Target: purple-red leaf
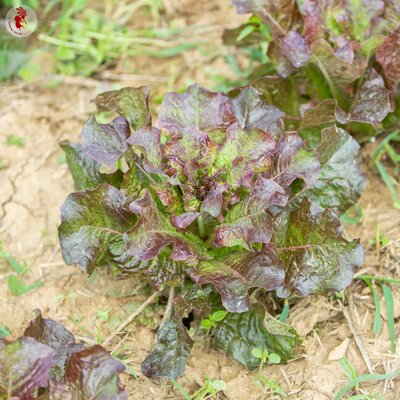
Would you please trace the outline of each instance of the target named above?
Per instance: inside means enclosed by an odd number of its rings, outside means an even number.
[[[214,161],[217,154],[217,145],[212,142],[207,133],[195,128],[187,128],[189,129],[182,130],[180,136],[177,136],[167,143],[165,151],[166,158],[168,158],[172,166],[178,168],[185,168],[186,165],[194,166],[196,162],[196,168],[190,172],[194,172],[200,167],[209,168]],[[190,180],[190,175],[185,171],[186,175]]]
[[[336,120],[335,112],[337,107],[337,101],[334,99],[325,99],[313,107],[307,108],[304,112],[301,124],[302,129],[314,127],[335,122]]]
[[[126,196],[114,187],[107,184],[103,184],[92,190],[87,190],[70,194],[65,201],[61,208],[61,224],[59,228],[59,237],[63,258],[67,264],[78,264],[86,273],[92,273],[94,269],[109,253],[109,246],[113,240],[121,239],[123,233],[133,227],[136,217],[125,206]]]
[[[379,46],[376,51],[376,57],[377,61],[381,64],[384,70],[387,79],[389,83],[393,86],[400,81],[400,34],[397,32],[395,32],[390,35],[386,37],[382,45]]]
[[[315,293],[323,294],[332,291],[339,291],[350,284],[355,271],[362,264],[364,257],[364,251],[358,240],[350,242],[341,237],[342,231],[339,219],[333,211],[327,209],[322,211],[319,207],[314,208],[306,197],[298,210],[290,212],[286,219],[286,223],[278,224],[278,231],[274,240],[279,255],[285,264],[286,275],[284,288],[279,295],[286,297],[293,293],[303,296]]]
[[[196,258],[196,251],[193,244],[186,238],[184,234],[179,233],[169,224],[168,220],[158,209],[150,193],[146,190],[142,196],[130,204],[129,207],[132,212],[139,215],[140,218],[136,225],[124,235],[124,240],[127,246],[127,253],[139,260],[147,260],[156,257],[165,246],[171,245],[173,249],[171,256],[172,259],[178,261],[189,261]]]
[[[48,374],[53,361],[54,353],[51,348],[30,337],[22,337],[13,342],[8,342],[4,339],[0,339],[0,398],[9,399],[32,399],[34,391],[39,388],[47,386],[48,378]]]
[[[361,88],[357,91],[349,112],[347,113],[338,108],[336,111],[336,117],[339,122],[343,124],[353,121],[368,123],[372,124],[380,122],[387,116],[390,111],[390,106],[389,91],[385,86],[383,79],[374,69],[370,69],[367,74]]]
[[[207,195],[203,201],[200,208],[202,212],[207,212],[212,216],[217,218],[220,214],[222,209],[223,201],[223,193],[228,190],[229,186],[227,183],[223,185],[215,185]]]
[[[319,39],[311,44],[311,51],[313,56],[310,59],[323,73],[330,82],[330,86],[334,85],[337,89],[342,89],[349,84],[353,82],[361,76],[364,71],[366,66],[366,62],[357,56],[352,63],[345,61],[335,53],[331,45],[325,39]],[[336,93],[332,93],[333,96]]]
[[[259,176],[251,190],[245,199],[236,204],[226,216],[225,223],[218,225],[215,232],[215,245],[218,247],[230,247],[238,245],[247,248],[251,250],[251,245],[256,242],[263,243],[269,243],[273,232],[273,222],[272,217],[267,210],[274,205],[284,206],[287,200],[287,196],[284,189],[273,180],[264,178]]]
[[[110,91],[99,94],[96,96],[95,101],[96,105],[101,109],[111,110],[126,118],[134,129],[137,130],[149,125],[151,121],[151,118],[148,106],[148,102],[150,91],[149,87],[142,86],[137,88],[129,87],[118,90]]]
[[[66,363],[74,352],[82,350],[85,345],[76,343],[75,338],[72,333],[65,328],[62,324],[50,319],[44,319],[39,311],[37,316],[31,321],[24,333],[24,336],[28,337],[32,337],[41,343],[47,345],[54,351],[55,355],[52,365],[57,367],[63,371]]]
[[[272,179],[278,183],[283,187],[289,186],[295,179],[300,178],[305,181],[309,187],[313,186],[319,177],[320,165],[318,158],[313,150],[308,150],[305,146],[303,141],[300,137],[297,132],[286,132],[276,146],[276,154],[273,165],[273,168],[270,174]]]
[[[103,400],[128,400],[128,394],[123,388],[118,377],[118,373],[122,373],[126,367],[120,362],[116,360],[101,346],[96,345],[74,353],[69,360],[66,368],[64,378],[61,382],[55,381],[51,381],[50,388],[50,398],[68,400],[82,399]]]
[[[294,1],[290,0],[233,0],[233,4],[236,6],[238,13],[251,13],[257,15],[270,24],[272,29],[276,31],[279,34],[284,34],[291,24],[292,20],[292,15],[296,6]]]
[[[335,53],[338,57],[344,61],[349,64],[352,64],[354,60],[354,50],[351,42],[345,42],[342,46],[337,49]]]
[[[284,113],[276,107],[268,105],[261,101],[259,93],[252,87],[245,87],[240,93],[232,102],[232,110],[239,123],[240,128],[250,133],[254,128],[258,128],[266,132],[276,135],[280,134],[283,129],[283,122],[281,118],[284,116]]]
[[[328,208],[333,210],[339,214],[345,211],[356,203],[366,187],[367,181],[365,176],[362,172],[359,163],[359,144],[344,130],[335,126],[331,126],[322,130],[322,142],[317,151],[321,165],[321,173],[315,185],[311,188],[303,190],[303,194],[310,198],[313,203],[323,208]]]
[[[317,1],[313,0],[305,0],[302,6],[301,12],[304,16],[304,20],[305,36],[306,41],[309,45],[313,42],[321,38],[323,34],[323,16],[322,11]]]
[[[310,49],[304,38],[296,31],[290,31],[285,38],[281,39],[279,43],[281,48],[283,52],[293,65],[294,67],[299,68],[303,66],[307,62],[311,55]]]
[[[35,398],[69,400],[85,399],[100,400],[128,400],[128,395],[121,385],[118,376],[125,368],[123,364],[117,361],[102,347],[97,345],[86,348],[82,345],[76,343],[73,335],[58,322],[48,319],[43,319],[39,311],[38,316],[34,319],[26,330],[24,336],[11,343],[0,339],[0,398],[28,400]],[[38,388],[43,392],[40,397],[37,392]]]
[[[115,173],[109,174],[104,174],[100,172],[101,164],[90,157],[83,151],[81,144],[72,143],[67,140],[63,140],[58,144],[63,150],[65,154],[68,166],[74,181],[74,185],[76,190],[92,189],[105,182],[109,183],[117,187],[121,184],[123,177],[122,173],[119,169]]]
[[[283,263],[277,256],[276,252],[272,246],[264,246],[260,252],[249,252],[241,251],[230,254],[226,256],[221,256],[214,260],[201,262],[191,273],[191,277],[199,284],[204,284],[209,283],[213,284],[221,296],[223,306],[230,312],[244,312],[249,310],[250,304],[250,300],[248,294],[248,290],[253,287],[258,287],[263,288],[268,291],[274,290],[282,286],[285,276]]]
[[[274,152],[276,144],[272,136],[264,131],[255,128],[249,133],[242,130],[236,123],[227,129],[227,137],[225,142],[220,149],[213,166],[213,171],[217,171],[223,168],[228,171],[228,183],[235,189],[241,185],[249,187],[255,170],[260,170],[267,169],[270,163],[271,156]]]
[[[170,132],[178,135],[187,130],[200,131],[207,131],[219,129],[225,129],[233,122],[233,116],[230,109],[230,101],[228,97],[220,93],[211,92],[197,85],[190,85],[185,93],[177,93],[173,92],[165,95],[159,113],[158,124],[159,128],[165,128]]]
[[[181,376],[184,372],[188,357],[193,346],[193,342],[182,322],[183,314],[186,311],[180,303],[184,302],[182,298],[177,298],[174,302],[174,310],[171,318],[161,327],[157,333],[157,341],[155,346],[151,353],[146,358],[143,362],[141,368],[144,375],[151,378],[166,378],[172,380],[176,379]]]
[[[150,167],[157,168],[161,167],[161,163],[163,156],[160,140],[160,130],[154,127],[146,127],[132,133],[132,134],[126,141],[127,143],[137,147],[143,152],[147,162],[150,164]]]
[[[177,216],[175,215],[171,216],[171,223],[176,227],[181,229],[185,229],[187,227],[197,219],[201,214],[202,213],[196,212],[187,212]]]
[[[97,161],[110,167],[114,166],[128,148],[126,141],[130,133],[130,130],[128,122],[123,116],[118,117],[108,124],[99,124],[96,120],[94,116],[92,116],[85,125],[82,132],[82,138],[83,150],[92,158]]]

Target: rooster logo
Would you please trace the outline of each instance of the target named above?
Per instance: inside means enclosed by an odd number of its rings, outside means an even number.
[[[25,19],[27,15],[27,11],[22,7],[19,7],[15,10],[17,11],[17,15],[14,17],[15,25],[17,29],[25,29],[26,21]]]

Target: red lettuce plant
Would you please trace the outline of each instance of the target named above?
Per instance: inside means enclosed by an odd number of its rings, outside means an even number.
[[[12,342],[0,338],[0,399],[26,400],[35,399],[49,400],[62,399],[68,400],[83,399],[104,400],[128,400],[128,394],[121,386],[118,376],[125,368],[123,364],[111,357],[109,353],[102,347],[98,345],[85,348],[83,344],[76,343],[74,336],[62,324],[50,319],[44,319],[40,312],[25,331],[23,336]]]
[[[82,145],[61,142],[78,191],[69,195],[62,207],[59,234],[63,257],[67,264],[77,264],[90,275],[97,266],[106,265],[116,271],[138,275],[158,288],[175,285],[183,290],[175,300],[175,310],[170,320],[158,331],[158,343],[141,368],[147,376],[174,378],[182,374],[193,342],[182,322],[183,315],[193,309],[203,311],[220,303],[229,313],[215,330],[214,343],[251,368],[258,362],[251,354],[252,347],[265,348],[279,354],[283,360],[289,359],[299,338],[293,329],[269,316],[265,292],[276,291],[278,296],[324,294],[342,289],[350,283],[355,270],[363,261],[363,250],[358,240],[350,241],[343,239],[339,216],[357,201],[366,184],[357,162],[358,144],[346,131],[333,125],[322,130],[322,143],[318,148],[308,149],[296,131],[285,131],[283,111],[261,100],[259,92],[251,86],[241,89],[231,97],[192,85],[183,93],[168,93],[159,110],[158,127],[152,126],[148,106],[148,88],[127,88],[98,95],[95,101],[100,108],[116,112],[119,116],[107,124],[100,124],[92,116],[82,130]],[[195,283],[189,291],[184,284],[188,278]],[[107,175],[100,167],[114,167]]]
[[[239,13],[250,13],[254,15],[246,25],[232,32],[226,32],[225,36],[227,43],[247,46],[262,43],[267,50],[262,67],[254,76],[264,76],[254,84],[266,100],[284,110],[292,129],[299,129],[302,136],[314,142],[318,142],[320,129],[334,122],[343,126],[360,140],[365,140],[398,122],[400,107],[395,108],[395,88],[400,79],[400,55],[399,36],[400,10],[398,1],[394,0],[305,0],[297,1],[277,0],[232,0]],[[395,110],[394,114],[386,118],[391,110]]]

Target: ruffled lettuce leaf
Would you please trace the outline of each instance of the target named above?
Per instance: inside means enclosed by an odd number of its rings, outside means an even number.
[[[238,251],[225,255],[221,255],[210,261],[203,261],[192,271],[191,276],[194,281],[199,284],[212,283],[221,296],[222,303],[226,310],[230,312],[244,312],[249,310],[250,306],[250,299],[248,293],[249,289],[256,287],[263,288],[268,291],[274,290],[282,286],[284,279],[284,266],[272,246],[265,246],[259,251]]]
[[[235,189],[241,186],[247,187],[251,187],[253,177],[255,172],[266,168],[275,149],[276,143],[271,135],[260,129],[254,128],[249,132],[244,131],[236,123],[227,129],[227,136],[225,142],[221,145],[211,171],[227,171],[227,182]]]
[[[157,333],[157,341],[155,346],[151,353],[146,358],[143,362],[141,368],[144,375],[151,378],[165,378],[173,380],[183,375],[187,361],[193,345],[193,341],[190,337],[185,326],[182,324],[182,318],[188,306],[182,298],[176,298],[174,302],[174,310],[170,319],[161,327]]]
[[[241,14],[250,13],[255,14],[271,25],[271,29],[275,30],[279,34],[284,33],[291,24],[294,10],[295,10],[295,2],[288,0],[233,0],[233,4],[237,7],[237,12]]]
[[[229,98],[221,93],[211,92],[197,85],[192,85],[183,93],[169,93],[165,95],[159,111],[158,124],[159,128],[165,128],[170,132],[177,135],[186,130],[201,131],[207,131],[227,128],[231,124],[233,117],[230,108]]]
[[[145,191],[142,196],[129,205],[130,211],[140,216],[139,220],[133,228],[124,234],[124,238],[127,248],[127,254],[133,256],[138,260],[148,260],[156,257],[165,246],[171,245],[172,249],[171,258],[176,261],[185,261],[189,263],[197,257],[196,243],[183,234],[176,231],[170,224],[168,220],[157,208],[156,204],[148,191]]]
[[[303,141],[297,132],[285,132],[285,133],[277,144],[275,154],[273,158],[271,173],[270,171],[269,174],[273,180],[285,188],[293,183],[297,179],[301,179],[306,183],[308,187],[312,187],[317,180],[320,172],[320,163],[316,154],[315,151],[307,149]]]
[[[271,206],[276,205],[285,206],[287,199],[285,191],[280,185],[273,180],[264,178],[260,176],[245,199],[236,204],[226,215],[225,222],[216,227],[214,244],[218,247],[226,247],[241,246],[250,250],[253,243],[269,243],[273,232],[273,221],[272,217],[267,211]]]
[[[344,125],[351,124],[349,128],[356,138],[366,138],[373,135],[376,123],[391,124],[398,116],[386,119],[394,103],[396,85],[400,79],[398,43],[400,16],[396,2],[355,0],[350,1],[332,0],[327,8],[316,0],[304,0],[300,2],[244,0],[232,0],[239,13],[254,13],[247,26],[253,29],[253,39],[266,30],[265,23],[271,32],[271,38],[263,37],[258,40],[261,47],[268,41],[268,57],[261,59],[262,66],[256,70],[250,79],[258,78],[261,70],[275,75],[260,79],[252,84],[261,93],[263,100],[272,106],[277,106],[286,113],[285,119],[286,129],[302,129],[302,137],[306,137],[314,146],[319,143],[320,135],[318,129],[312,129],[336,122]],[[389,103],[389,88],[393,103]],[[383,72],[387,88],[382,80]],[[300,116],[305,111],[304,119]],[[252,47],[258,43],[251,42]],[[276,83],[275,87],[270,83]]]
[[[338,291],[349,285],[356,270],[364,261],[364,250],[357,239],[349,242],[342,237],[342,230],[339,218],[334,212],[328,209],[322,210],[318,207],[313,206],[309,199],[305,198],[298,209],[280,217],[276,222],[276,232],[273,242],[277,247],[278,254],[285,264],[285,281],[284,288],[278,291],[282,297],[286,297],[293,293],[302,296],[318,293],[325,294],[331,291]]]
[[[302,5],[301,12],[303,16],[305,36],[305,39],[308,45],[309,44],[323,37],[323,13],[318,1],[314,0],[305,0]]]
[[[50,394],[50,398],[71,400],[78,399],[109,400],[128,400],[128,394],[123,388],[117,375],[125,370],[125,366],[120,362],[116,360],[101,346],[95,345],[72,354],[65,368],[65,373],[62,381],[51,380],[49,390]]]
[[[104,400],[128,400],[128,395],[121,385],[118,374],[124,371],[124,365],[115,359],[102,347],[98,345],[85,348],[83,344],[76,343],[74,336],[62,324],[50,319],[44,319],[39,311],[37,317],[30,323],[23,336],[13,342],[8,342],[4,339],[0,340],[0,397],[20,399],[64,399],[68,400],[83,399]]]
[[[72,354],[83,349],[84,345],[76,342],[74,335],[61,324],[51,319],[47,319],[43,318],[40,310],[37,315],[30,323],[24,332],[24,336],[33,338],[39,342],[48,346],[54,351],[54,357],[52,361],[52,366],[51,375],[57,377],[64,376],[64,367],[70,358]]]
[[[251,87],[244,88],[237,97],[232,100],[232,110],[239,124],[240,128],[250,133],[255,127],[269,133],[276,135],[282,132],[283,126],[283,122],[281,118],[284,116],[284,113],[276,107],[267,104],[260,100],[260,96],[256,89],[250,86]]]
[[[324,99],[319,103],[312,107],[308,107],[304,111],[303,117],[301,121],[300,129],[304,129],[316,127],[327,124],[330,124],[336,121],[336,117],[335,112],[337,108],[337,101],[334,99]]]
[[[391,87],[395,86],[400,80],[400,37],[399,30],[386,37],[384,41],[376,50],[376,58],[383,68],[386,78],[390,84]]]
[[[282,39],[281,39],[279,43],[282,51],[290,61],[294,67],[299,68],[303,66],[309,59],[311,55],[310,48],[303,37],[297,32],[292,30]]]
[[[125,205],[126,198],[122,192],[108,184],[103,184],[94,189],[73,193],[68,196],[61,208],[61,224],[59,228],[59,235],[63,258],[67,264],[78,264],[86,273],[92,273],[96,265],[109,255],[109,247],[112,242],[121,238],[123,233],[129,230],[135,223],[136,217]]]
[[[148,105],[148,102],[150,91],[149,87],[142,86],[137,88],[129,87],[102,93],[97,95],[94,102],[101,111],[103,109],[113,111],[121,116],[125,117],[134,130],[137,130],[149,125],[151,122],[151,118]]]
[[[84,151],[81,144],[72,143],[67,140],[62,140],[59,144],[65,154],[67,163],[74,182],[75,190],[93,189],[99,185],[106,182],[118,188],[123,180],[123,173],[119,170],[111,174],[100,173],[101,164],[96,161],[87,155]]]
[[[147,164],[147,170],[153,171],[151,167],[160,168],[163,156],[160,139],[161,139],[161,134],[160,130],[154,127],[145,127],[134,132],[126,141],[129,144],[142,150],[145,156]]]
[[[391,109],[388,89],[386,89],[385,84],[382,78],[375,70],[371,68],[366,75],[363,83],[359,90],[357,91],[352,103],[351,107],[348,113],[345,112],[340,109],[336,109],[336,117],[339,122],[343,124],[346,124],[352,121],[374,124],[382,121],[387,116]]]
[[[35,391],[41,387],[46,387],[48,380],[48,374],[53,361],[54,353],[51,348],[30,337],[22,337],[13,342],[8,342],[4,339],[0,339],[0,398],[11,399],[11,398],[22,399],[28,399],[32,398]]]
[[[348,112],[345,111],[339,107],[335,99],[326,99],[322,101],[314,107],[306,109],[301,124],[301,129],[309,128],[328,124],[337,121],[342,124],[347,124],[350,122],[359,122],[372,124],[376,124],[384,120],[391,108],[390,104],[389,91],[385,86],[383,79],[372,67],[367,73],[361,86],[356,92]]]
[[[171,254],[172,250],[169,248],[165,248],[154,258],[147,260],[139,260],[134,256],[130,256],[127,252],[126,244],[122,240],[115,243],[110,246],[110,252],[112,256],[109,262],[109,264],[116,267],[122,272],[137,275],[149,282],[153,284],[156,288],[161,289],[166,286],[178,286],[184,283],[186,276],[187,265],[182,261],[176,261],[172,259]]]
[[[258,367],[260,360],[253,357],[252,350],[255,348],[262,350],[266,349],[270,353],[279,354],[283,363],[294,357],[294,350],[297,345],[301,343],[301,339],[295,329],[285,324],[280,322],[267,313],[263,305],[256,302],[249,311],[242,313],[230,313],[218,324],[213,341],[214,346],[223,350],[229,354],[235,359],[251,369]]]
[[[333,96],[338,97],[337,90],[342,90],[349,84],[357,80],[363,73],[366,67],[366,61],[356,55],[352,62],[345,61],[342,57],[337,55],[331,45],[325,39],[319,39],[311,44],[310,48],[312,55],[309,62],[313,62],[322,72],[330,87]]]
[[[122,116],[118,117],[108,124],[101,124],[97,122],[94,116],[92,116],[85,125],[82,131],[82,142],[83,150],[93,159],[112,168],[116,163],[127,150],[128,148],[126,141],[130,133],[130,128],[127,120]]]
[[[342,213],[356,203],[366,187],[367,181],[365,176],[362,172],[358,161],[360,145],[344,130],[335,126],[331,126],[322,130],[322,142],[317,151],[321,165],[321,172],[317,181],[313,187],[303,189],[301,194],[296,194],[300,198],[305,195],[315,204],[323,208],[328,208],[338,213]]]

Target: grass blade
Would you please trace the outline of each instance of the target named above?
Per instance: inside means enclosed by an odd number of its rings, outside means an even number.
[[[396,350],[396,336],[395,332],[394,313],[394,304],[393,295],[391,290],[389,286],[383,284],[382,287],[386,305],[388,323],[391,345],[391,349],[394,354]]]
[[[367,284],[371,291],[373,297],[375,308],[375,313],[373,326],[373,330],[376,335],[380,334],[382,330],[382,324],[380,306],[379,296],[378,295],[370,280],[366,279],[365,280],[366,284]]]
[[[281,315],[280,314],[279,321],[281,322],[285,322],[287,320],[289,312],[289,304],[287,299],[285,299],[284,303],[284,307],[283,307]]]
[[[172,383],[175,388],[181,393],[185,400],[191,400],[191,396],[188,393],[176,380],[172,380]]]
[[[372,158],[374,161],[379,160],[380,156],[381,158],[382,153],[385,148],[386,144],[393,140],[397,141],[400,136],[399,137],[400,132],[399,131],[395,131],[393,132],[387,136],[385,138],[376,148],[372,156]]]
[[[375,276],[369,275],[360,275],[354,278],[358,280],[361,279],[365,281],[368,280],[382,282],[397,284],[399,284],[400,286],[400,280],[392,278]]]
[[[1,252],[0,255],[0,257],[7,261],[7,262],[14,270],[18,275],[22,275],[25,271],[25,267],[18,263],[18,261],[12,257],[9,253],[5,252]]]
[[[400,371],[396,371],[386,374],[368,374],[359,376],[354,379],[346,385],[337,393],[333,399],[334,400],[341,400],[344,395],[351,389],[360,383],[365,381],[374,380],[388,380],[400,375]]]
[[[2,325],[0,325],[0,338],[3,338],[11,335],[11,334],[10,330],[6,327]]]
[[[393,182],[393,178],[389,175],[387,171],[383,165],[380,161],[375,161],[375,163],[376,167],[384,182],[390,191],[392,195],[393,201],[396,202],[399,200],[398,194]]]
[[[356,378],[357,376],[357,374],[354,368],[348,359],[343,357],[343,358],[340,359],[339,362],[343,370],[350,381]]]
[[[34,283],[31,285],[26,286],[19,277],[18,277],[14,275],[9,275],[7,281],[8,287],[10,291],[13,295],[20,296],[28,293],[42,286],[43,282],[42,281],[38,281]]]

